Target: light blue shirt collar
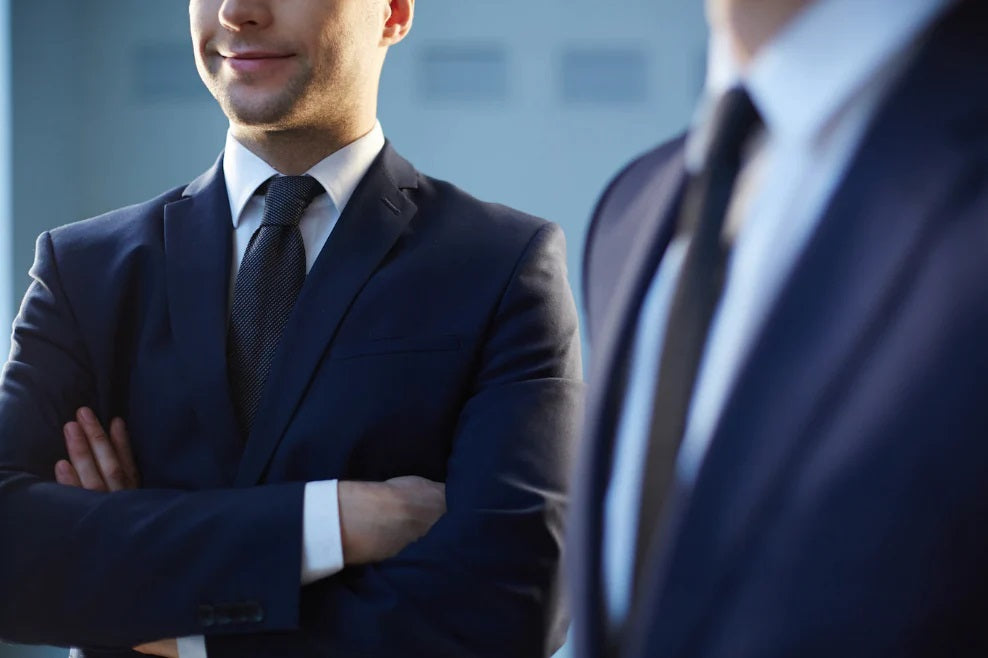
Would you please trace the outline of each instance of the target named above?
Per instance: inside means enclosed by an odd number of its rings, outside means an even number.
[[[701,168],[710,140],[709,130],[714,106],[721,96],[734,85],[743,84],[760,112],[767,131],[775,138],[810,144],[821,137],[840,112],[871,79],[882,69],[940,13],[950,6],[954,0],[815,0],[757,54],[745,71],[737,61],[729,44],[729,36],[714,29],[708,50],[708,73],[704,96],[697,111],[687,144],[687,161],[692,172]]]

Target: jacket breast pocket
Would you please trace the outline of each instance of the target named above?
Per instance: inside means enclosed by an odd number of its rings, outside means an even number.
[[[462,342],[457,335],[440,335],[438,336],[415,336],[384,338],[361,341],[351,341],[335,344],[330,348],[329,359],[340,360],[369,356],[410,353],[453,351],[461,349]]]

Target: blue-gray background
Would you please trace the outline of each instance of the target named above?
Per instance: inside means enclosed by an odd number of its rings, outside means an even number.
[[[383,77],[379,116],[389,138],[421,171],[453,181],[482,199],[499,201],[562,224],[568,238],[571,283],[579,291],[579,258],[589,212],[607,179],[633,155],[683,129],[702,85],[706,41],[700,0],[420,0],[412,36],[390,53]],[[27,284],[35,237],[43,230],[138,201],[190,180],[213,163],[223,144],[227,122],[197,79],[188,34],[187,3],[173,0],[0,0],[0,326],[8,326]],[[64,656],[66,651],[0,646],[0,658]],[[6,354],[8,336],[0,330],[0,350]]]

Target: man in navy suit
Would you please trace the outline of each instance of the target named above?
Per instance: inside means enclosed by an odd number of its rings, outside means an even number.
[[[42,234],[0,391],[0,637],[16,642],[84,646],[86,656],[129,656],[129,647],[164,656],[546,656],[561,645],[565,629],[558,574],[569,459],[581,398],[579,343],[574,305],[566,280],[563,236],[558,226],[479,200],[418,172],[386,143],[376,117],[377,86],[385,55],[412,27],[414,0],[191,0],[190,15],[198,69],[231,121],[227,147],[217,164],[193,183],[142,204]]]
[[[636,159],[611,185],[597,207],[585,252],[586,304],[592,353],[584,454],[577,471],[571,540],[576,656],[666,657],[911,656],[987,655],[982,603],[988,594],[988,343],[988,8],[977,0],[709,0],[707,8],[712,34],[706,95],[689,134]]]

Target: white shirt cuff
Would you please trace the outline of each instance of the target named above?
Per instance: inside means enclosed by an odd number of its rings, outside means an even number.
[[[177,647],[179,658],[207,658],[206,640],[204,636],[194,636],[177,639]]]
[[[309,482],[305,487],[303,517],[303,549],[301,583],[307,585],[340,572],[344,566],[338,497],[338,480]]]
[[[307,483],[305,487],[303,513],[303,549],[301,583],[306,585],[338,573],[344,567],[338,500],[338,480]],[[179,658],[208,658],[204,636],[178,638],[177,643]]]

